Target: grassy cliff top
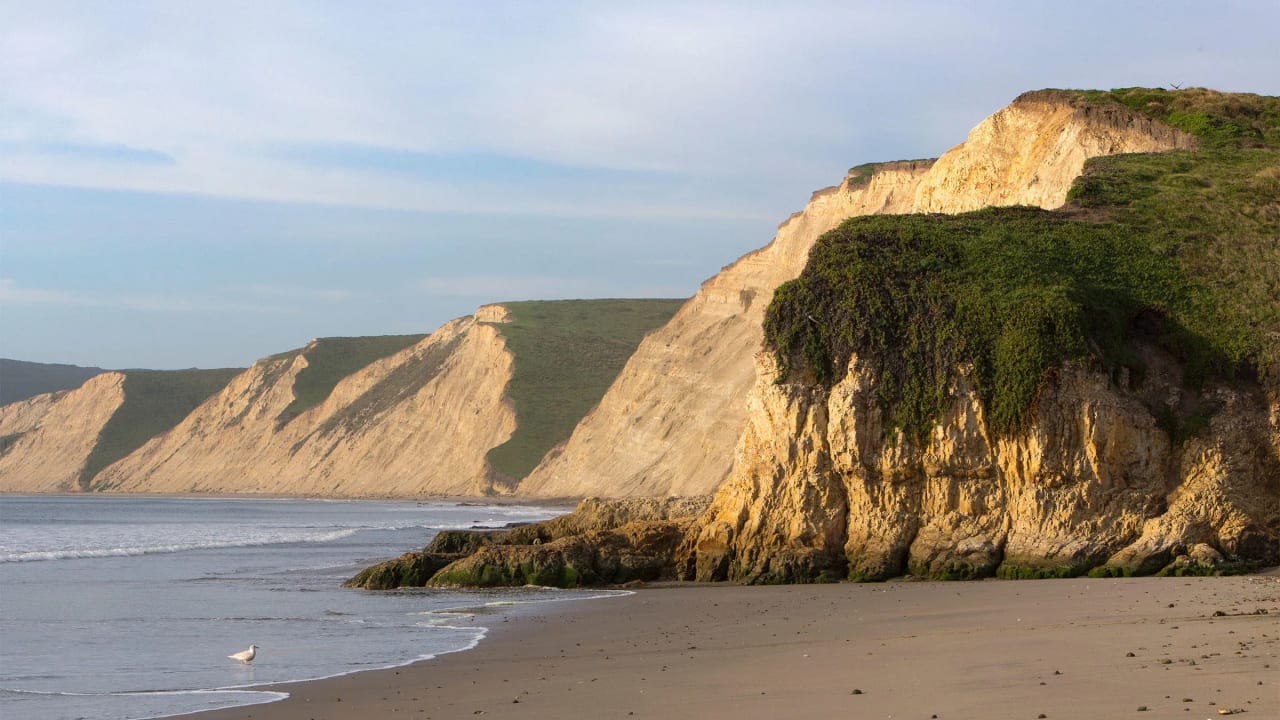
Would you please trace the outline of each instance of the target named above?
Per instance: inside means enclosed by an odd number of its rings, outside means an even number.
[[[1199,151],[1114,156],[1090,160],[1063,209],[999,208],[952,216],[875,216],[850,219],[818,241],[801,276],[779,287],[765,321],[766,337],[787,376],[804,367],[822,384],[837,381],[853,353],[881,367],[880,399],[890,424],[919,437],[932,423],[945,403],[947,380],[958,364],[972,361],[979,393],[998,433],[1020,428],[1046,375],[1067,360],[1088,360],[1140,383],[1145,369],[1138,346],[1154,344],[1182,361],[1185,385],[1193,388],[1210,379],[1258,378],[1280,355],[1280,98],[1228,95],[1199,90],[1175,92],[1128,89],[1103,93],[1072,91],[1077,102],[1126,104],[1165,120],[1180,117],[1203,142]]]
[[[494,325],[503,335],[515,359],[514,374],[507,391],[516,408],[517,428],[509,441],[491,450],[487,456],[492,469],[514,480],[525,477],[549,450],[568,438],[578,421],[595,406],[648,332],[666,323],[685,300],[606,299],[512,302],[503,304],[511,313],[512,321]]]
[[[201,403],[224,388],[231,379],[244,370],[234,368],[226,369],[160,371],[154,370],[124,370],[123,402],[103,428],[80,476],[80,484],[88,489],[87,485],[98,472],[139,448],[149,440],[173,428]]]
[[[1173,90],[1154,88],[1131,87],[1108,90],[1041,90],[1023,94],[1019,99],[1041,99],[1062,100],[1077,106],[1121,106],[1196,136],[1204,148],[1280,147],[1280,97],[1241,93],[1225,93],[1204,88]]]
[[[305,348],[278,355],[273,358],[290,357],[302,353],[309,365],[298,373],[294,382],[294,401],[279,415],[278,422],[284,424],[306,411],[324,402],[341,380],[374,362],[394,354],[424,339],[426,334],[412,335],[320,338],[314,341]]]

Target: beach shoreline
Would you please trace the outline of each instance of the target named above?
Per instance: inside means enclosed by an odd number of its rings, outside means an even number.
[[[674,584],[643,588],[630,595],[581,602],[551,603],[474,620],[490,630],[476,648],[396,668],[258,689],[288,692],[288,700],[177,716],[197,720],[319,720],[345,718],[716,718],[834,717],[953,718],[1017,718],[1218,717],[1220,709],[1257,718],[1280,717],[1280,578],[1273,573],[1238,577],[1093,579],[766,586]]]

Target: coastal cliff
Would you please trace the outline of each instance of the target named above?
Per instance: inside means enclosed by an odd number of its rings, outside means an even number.
[[[849,218],[814,240],[799,276],[780,284],[762,315],[759,350],[730,472],[701,515],[634,522],[536,543],[537,529],[508,534],[496,549],[483,543],[420,578],[426,584],[590,584],[637,577],[762,583],[879,580],[905,574],[944,579],[1231,573],[1280,562],[1280,124],[1280,98],[1133,89],[1108,93],[1044,92],[1022,98],[1045,118],[1091,118],[1099,137],[1134,128],[1173,151],[1093,157],[1071,181],[1058,208],[992,207],[955,214],[872,215]],[[713,279],[673,322],[687,321],[723,279],[774,249],[777,243]],[[1017,124],[1007,117],[972,137],[990,138]],[[620,558],[644,572],[617,574]],[[682,400],[701,407],[702,398],[691,390]],[[866,180],[856,169],[845,186]]]
[[[43,394],[0,407],[0,434],[6,438],[6,446],[0,457],[0,478],[10,478],[0,485],[5,491],[46,492],[66,492],[80,489],[80,477],[103,429],[124,401],[124,374],[106,373],[91,378],[75,390]]]
[[[747,395],[754,382],[752,356],[761,344],[763,316],[776,287],[799,274],[816,239],[851,216],[923,212],[956,213],[991,205],[1033,205],[1045,208],[1060,207],[1089,157],[1191,148],[1195,137],[1122,105],[1083,105],[1052,91],[1025,94],[972,129],[967,140],[937,159],[864,165],[853,168],[840,185],[814,193],[805,209],[783,222],[770,245],[746,255],[709,280],[669,323],[646,338],[597,407],[581,421],[561,451],[549,457],[520,485],[520,493],[538,496],[703,494],[713,492],[728,475],[734,447],[747,422]]]
[[[519,301],[483,306],[474,315],[448,322],[433,334],[316,339],[303,348],[267,357],[245,371],[129,371],[99,376],[76,391],[41,395],[0,407],[0,490],[15,492],[76,491],[179,493],[236,493],[354,497],[505,494],[569,433],[605,390],[645,332],[671,318],[681,300]]]
[[[298,410],[298,387],[303,375],[328,340],[318,340],[299,351],[266,358],[243,373],[174,428],[98,474],[94,486],[111,492],[206,492],[292,494],[350,497],[434,493],[467,495],[484,493],[489,487],[482,449],[490,448],[508,438],[515,425],[514,413],[502,394],[512,374],[512,358],[494,325],[479,320],[493,315],[491,311],[447,323],[431,335],[340,378],[320,403]]]
[[[1208,571],[1224,566],[1228,558],[1280,563],[1280,403],[1261,394],[1218,387],[1211,394],[1222,407],[1201,433],[1176,446],[1140,398],[1117,389],[1106,375],[1075,366],[1064,367],[1039,395],[1027,430],[1002,439],[995,434],[970,376],[959,372],[948,389],[949,403],[926,439],[919,444],[886,434],[875,366],[854,357],[844,377],[829,389],[809,382],[778,383],[778,369],[770,353],[761,353],[750,423],[737,449],[735,469],[686,545],[683,559],[689,578],[757,582],[803,582],[825,579],[877,580],[905,574],[945,579],[1070,576],[1086,573],[1146,574],[1180,566]]]

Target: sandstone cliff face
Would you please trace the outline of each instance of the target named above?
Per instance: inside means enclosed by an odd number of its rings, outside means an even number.
[[[242,374],[173,429],[97,475],[94,483],[112,491],[264,493],[353,497],[426,494],[478,495],[490,490],[484,451],[508,439],[516,421],[504,393],[512,371],[512,358],[496,328],[486,322],[502,321],[503,312],[490,306],[475,316],[452,321],[415,345],[372,364],[338,383],[324,402],[282,423],[281,415],[294,399],[294,379],[307,364],[305,352],[265,359]]]
[[[103,428],[123,402],[124,375],[120,373],[105,373],[89,379],[77,390],[46,394],[0,407],[0,435],[20,434],[0,457],[0,490],[8,492],[66,492],[80,490],[80,476]]]
[[[543,462],[520,486],[521,493],[544,496],[705,494],[713,491],[727,475],[735,446],[748,416],[746,398],[754,379],[751,357],[762,343],[762,319],[776,286],[800,274],[814,240],[850,216],[876,213],[961,212],[989,205],[1031,204],[1047,208],[1059,207],[1087,158],[1106,154],[1153,151],[1192,146],[1192,137],[1124,110],[1075,108],[1064,102],[1031,94],[988,118],[970,133],[968,140],[936,160],[883,164],[870,172],[852,172],[840,186],[815,193],[805,210],[783,223],[771,244],[738,260],[708,281],[666,326],[646,338],[595,410],[582,420],[562,451]]]
[[[880,579],[905,573],[944,578],[1077,574],[1101,566],[1119,572],[1156,572],[1185,555],[1208,567],[1231,555],[1280,562],[1280,402],[1274,394],[1216,388],[1212,400],[1222,406],[1206,430],[1175,447],[1139,397],[1117,390],[1107,377],[1075,366],[1064,367],[1036,401],[1033,424],[1017,436],[994,441],[974,388],[962,371],[950,390],[951,403],[922,447],[900,437],[884,439],[874,369],[854,357],[844,378],[829,389],[807,382],[776,383],[777,369],[770,353],[758,354],[759,377],[750,398],[750,420],[737,449],[734,470],[691,535],[681,559],[686,576],[704,580],[735,579],[759,582],[789,582],[839,578]],[[1168,392],[1177,385],[1171,382],[1150,392]]]

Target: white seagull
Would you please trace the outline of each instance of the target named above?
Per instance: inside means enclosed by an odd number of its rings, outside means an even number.
[[[257,649],[258,649],[256,645],[251,644],[247,650],[238,652],[228,656],[228,658],[236,660],[243,664],[247,664],[255,658]]]

